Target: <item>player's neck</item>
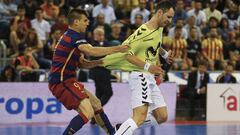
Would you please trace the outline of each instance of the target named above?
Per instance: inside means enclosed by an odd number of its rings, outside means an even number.
[[[151,20],[150,20],[146,23],[146,27],[147,26],[149,30],[154,30],[159,28],[159,26],[156,20],[154,19],[156,18],[151,18]]]
[[[75,26],[69,26],[68,28],[76,32],[80,33],[81,31],[75,28],[73,27]]]

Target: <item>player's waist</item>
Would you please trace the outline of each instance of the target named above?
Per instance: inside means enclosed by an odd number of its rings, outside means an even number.
[[[52,84],[60,83],[60,82],[70,78],[76,78],[76,74],[62,75],[59,73],[50,73],[49,77],[48,82]]]
[[[149,72],[144,70],[142,71],[136,71],[138,70],[134,71],[136,70],[132,71],[131,70],[130,75],[136,76],[135,75],[141,76],[140,75],[151,77],[155,77],[153,76],[155,75]]]

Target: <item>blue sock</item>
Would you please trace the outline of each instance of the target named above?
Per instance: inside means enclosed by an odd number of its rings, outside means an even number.
[[[107,116],[102,109],[100,110],[95,112],[95,117],[96,115],[97,119],[99,119],[104,123],[104,127],[102,128],[106,128],[108,133],[111,135],[114,135],[115,134],[115,130],[111,124]],[[96,121],[97,123],[97,120]]]
[[[68,126],[65,130],[63,134],[64,135],[72,135],[78,131],[80,129],[81,129],[84,124],[88,122],[88,121],[84,115],[82,114],[78,114],[80,115],[75,116],[70,122]]]

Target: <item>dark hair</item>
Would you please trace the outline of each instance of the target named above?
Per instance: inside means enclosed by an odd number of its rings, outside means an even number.
[[[39,10],[42,12],[43,12],[43,9],[40,7],[38,7],[35,11],[35,12]]]
[[[182,27],[180,26],[176,26],[175,29],[175,31],[180,30],[182,30]]]
[[[210,22],[210,21],[214,20],[218,23],[219,22],[217,18],[213,16],[211,16],[208,21]]]
[[[201,60],[198,62],[198,66],[202,65],[203,66],[208,67],[208,62],[205,60]]]
[[[21,4],[19,6],[18,4],[17,10],[24,9],[25,11],[25,6]]]
[[[23,56],[24,54],[25,49],[27,48],[27,44],[24,42],[22,42],[18,44],[18,46],[19,56]]]
[[[161,9],[162,10],[164,11],[162,12],[166,12],[171,8],[175,9],[173,5],[170,1],[164,1],[159,3],[158,3],[156,7],[156,12]]]
[[[194,0],[194,2],[201,3],[202,3],[202,0]]]
[[[142,17],[140,18],[143,19],[143,16],[140,14],[136,14],[135,17],[136,18],[138,16]]]
[[[191,29],[196,29],[197,31],[197,27],[193,26],[191,27],[190,27],[189,31],[193,30]]]
[[[12,73],[11,81],[13,81],[11,82],[15,81],[16,76],[16,72],[14,67],[10,65],[7,65],[2,71],[0,77],[0,81],[7,81],[7,77],[5,76],[5,72],[9,69],[11,69]]]
[[[82,16],[80,15],[86,15],[84,16],[88,17],[88,14],[85,10],[81,9],[73,9],[68,13],[67,17],[69,25],[70,25],[74,23],[74,20],[78,19]]]
[[[223,17],[220,21],[219,26],[220,28],[224,28],[223,23],[225,20],[227,22],[227,26],[229,29],[229,20],[228,19]]]

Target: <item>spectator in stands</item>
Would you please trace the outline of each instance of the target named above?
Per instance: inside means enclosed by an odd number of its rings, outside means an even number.
[[[187,30],[182,26],[184,26],[184,22],[183,18],[178,18],[176,21],[176,26],[175,26],[171,28],[170,29],[168,35],[170,38],[174,38],[175,28],[178,27],[182,27],[182,32],[180,33],[182,33],[181,37],[185,39],[189,38],[188,37],[188,33]]]
[[[188,19],[187,18],[187,13],[185,9],[184,8],[184,0],[177,0],[176,3],[176,8],[175,6],[176,10],[175,8],[175,14],[172,22],[173,22],[174,27],[178,18],[182,18],[184,20]]]
[[[25,0],[23,3],[24,6],[26,11],[26,18],[27,16],[30,20],[34,19],[35,13],[36,9],[37,11],[38,6],[36,1],[32,0]]]
[[[196,22],[196,20],[195,16],[190,16],[189,18],[188,16],[187,22],[184,27],[186,29],[188,33],[190,33],[190,29],[191,27],[195,27],[197,30],[197,32],[198,34],[197,33],[198,37],[197,36],[198,40],[201,40],[202,34],[201,30],[199,26],[197,26],[195,22]],[[189,34],[188,35],[189,37]]]
[[[110,35],[107,37],[107,41],[109,41],[109,44],[112,46],[118,45],[122,43],[124,40],[124,38],[121,34],[121,30],[122,24],[118,23],[113,23],[111,26],[112,31]]]
[[[204,38],[209,37],[209,35],[208,35],[210,31],[211,28],[217,28],[217,32],[220,33],[221,29],[220,31],[220,27],[219,29],[218,26],[219,22],[218,22],[217,18],[213,17],[210,17],[209,21],[208,19],[208,25],[205,25],[207,26],[202,28],[202,33]]]
[[[195,0],[194,3],[194,8],[188,11],[187,13],[188,17],[193,16],[195,16],[196,20],[196,25],[201,27],[205,27],[206,25],[207,20],[205,12],[202,11],[202,5],[201,0]]]
[[[201,56],[201,43],[199,39],[198,38],[197,28],[195,27],[191,27],[190,30],[189,36],[187,40],[187,58],[191,60],[193,64],[194,67],[198,66],[197,65],[197,58],[200,54]]]
[[[16,81],[16,76],[17,78],[16,74],[15,69],[13,66],[9,65],[7,65],[2,71],[0,75],[0,82],[12,82]]]
[[[103,13],[105,16],[105,23],[110,24],[112,24],[110,23],[116,20],[115,12],[114,14],[114,9],[110,6],[108,5],[109,1],[110,0],[102,0],[100,5],[99,3],[97,6],[95,6],[92,12],[92,15],[95,19],[99,13]]]
[[[138,29],[137,28],[141,26],[143,23],[143,16],[139,14],[138,14],[136,15],[135,16],[135,23],[134,24],[130,24],[130,26],[128,28],[127,32],[126,37],[129,37],[132,33],[136,32],[134,31]]]
[[[222,41],[224,42],[222,43],[226,43],[229,42],[229,35],[232,30],[229,26],[229,22],[227,18],[222,18],[219,24],[220,32]]]
[[[240,5],[237,5],[231,1],[230,0],[228,5],[229,7],[227,11],[223,13],[223,17],[227,18],[229,21],[229,26],[231,29],[235,29],[234,28],[239,26],[240,24],[239,20],[240,20],[239,10],[238,7]]]
[[[230,57],[230,60],[233,64],[236,70],[240,70],[240,33],[238,36],[237,34],[236,41],[230,45],[230,49],[229,53]]]
[[[199,102],[200,106],[204,109],[203,115],[202,113],[200,117],[202,117],[204,120],[206,116],[206,101],[207,87],[207,83],[209,83],[209,74],[207,73],[207,69],[208,65],[207,61],[200,61],[198,64],[198,69],[194,71],[192,71],[189,75],[187,83],[187,87],[185,92],[190,104],[190,108],[189,113],[190,119],[193,119],[195,116],[195,109],[197,105],[197,100],[201,101]]]
[[[51,60],[45,59],[43,55],[43,43],[40,41],[38,36],[35,30],[34,29],[30,29],[26,38],[26,41],[24,43],[26,44],[28,48],[30,48],[33,54],[33,55],[38,63],[41,69],[50,69],[51,64]]]
[[[47,20],[54,21],[58,16],[59,14],[59,10],[60,11],[58,6],[54,4],[54,1],[52,0],[44,0],[44,3],[40,6],[43,10],[43,17]]]
[[[137,14],[141,14],[143,17],[143,22],[141,23],[144,23],[148,21],[149,19],[150,11],[146,9],[146,2],[148,1],[144,0],[139,0],[139,7],[134,8],[131,12],[130,19],[131,24],[134,24],[135,22],[135,17]]]
[[[208,61],[210,65],[210,69],[213,70],[217,69],[218,70],[222,69],[222,65],[224,61],[223,52],[223,46],[222,41],[217,37],[219,37],[217,32],[217,28],[210,28],[210,34],[208,38],[203,40],[202,43],[202,53],[205,59],[208,60]]]
[[[14,2],[13,4],[13,0],[4,0],[0,1],[0,13],[1,17],[0,19],[7,20],[8,20],[14,16],[16,14],[17,10],[17,6]]]
[[[91,34],[94,30],[95,29],[98,27],[102,27],[104,29],[105,33],[105,37],[111,33],[111,28],[109,24],[105,23],[105,15],[103,13],[99,13],[96,18],[96,20],[93,24],[93,25],[90,29]],[[88,37],[93,37],[91,35]]]
[[[51,32],[52,32],[56,30],[60,30],[62,34],[68,29],[68,24],[67,23],[66,16],[62,14],[60,14],[56,21],[52,26],[51,28]]]
[[[38,8],[35,13],[35,19],[31,20],[31,24],[32,26],[36,31],[40,40],[41,40],[43,44],[48,40],[50,31],[50,25],[48,21],[47,23],[47,21],[43,19],[43,10],[40,8]]]
[[[44,46],[44,58],[49,59],[47,60],[52,60],[53,53],[58,40],[58,38],[59,40],[62,34],[61,31],[56,29],[57,30],[52,31],[51,34],[50,38]]]
[[[217,18],[217,19],[219,23],[222,17],[222,13],[218,10],[216,9],[217,5],[217,0],[209,0],[208,4],[209,2],[209,7],[208,7],[203,10],[205,13],[208,21],[211,17],[213,17]]]
[[[111,71],[105,68],[106,67],[101,67],[97,66],[97,67],[90,69],[90,75],[93,80],[94,80],[96,89],[96,95],[100,100],[103,107],[109,100],[113,94],[111,83]],[[92,41],[92,45],[97,47],[102,46],[107,47],[105,46],[109,44],[108,43],[105,39],[104,34],[104,30],[101,28],[96,28],[93,33],[93,37],[95,39]],[[91,60],[97,60],[103,57],[91,57]]]
[[[62,8],[64,5],[66,0],[53,0],[55,5],[59,7],[60,8]]]
[[[224,10],[226,5],[228,4],[226,3],[230,0],[218,0],[216,9],[218,9],[222,14]]]
[[[29,29],[30,27],[31,29],[31,24],[28,18],[25,17],[25,7],[23,5],[19,5],[17,9],[17,14],[10,23],[10,31],[11,29],[9,40],[10,38],[10,43],[12,47],[13,51],[12,53],[13,53],[17,54],[18,52],[18,44],[24,42],[28,31]]]
[[[188,69],[187,58],[186,60],[187,53],[186,51],[187,47],[187,43],[185,39],[181,37],[182,33],[182,27],[176,27],[175,29],[174,38],[172,43],[170,49],[174,55],[174,59],[175,57],[173,64],[173,69],[176,70],[184,70]]]
[[[228,62],[224,69],[224,72],[217,77],[216,82],[217,83],[237,83],[236,76],[235,78],[232,74],[234,70],[234,66],[229,62],[229,64]]]
[[[20,45],[19,46],[19,55],[16,59],[14,63],[15,63],[15,66],[18,72],[21,77],[21,80],[19,81],[38,81],[39,75],[38,73],[33,70],[38,69],[39,69],[39,66],[35,58],[33,57],[31,48],[26,48],[26,45],[22,44]]]

